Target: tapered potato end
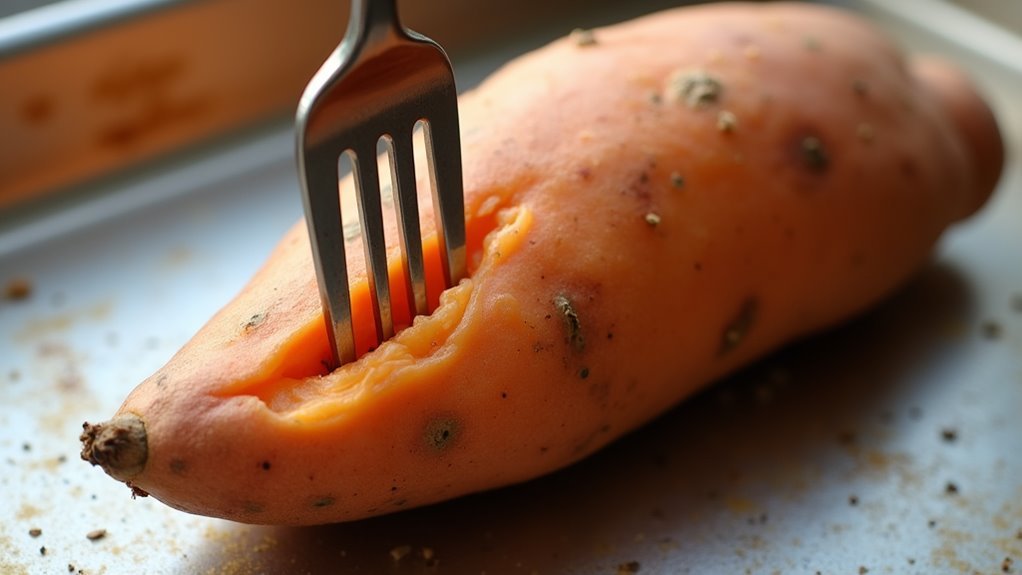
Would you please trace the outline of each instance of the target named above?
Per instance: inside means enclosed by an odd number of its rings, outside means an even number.
[[[143,421],[135,415],[128,414],[118,416],[109,421],[97,424],[84,423],[80,439],[82,443],[81,459],[99,466],[108,474],[121,481],[128,482],[142,472],[148,458],[148,446],[147,435]]]

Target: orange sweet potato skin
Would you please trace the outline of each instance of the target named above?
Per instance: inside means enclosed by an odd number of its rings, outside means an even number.
[[[325,374],[326,340],[304,224],[292,229],[253,281],[164,367],[131,393],[118,414],[143,422],[146,460],[129,468],[93,455],[111,474],[181,510],[253,523],[309,524],[358,519],[533,478],[574,462],[655,416],[713,380],[795,338],[841,321],[889,294],[924,263],[944,228],[979,208],[997,180],[1002,156],[997,128],[988,109],[955,71],[936,62],[907,62],[867,25],[835,10],[796,4],[733,4],[673,10],[594,32],[595,45],[566,38],[510,64],[461,101],[462,127],[472,277],[444,294],[437,310],[354,363]]]

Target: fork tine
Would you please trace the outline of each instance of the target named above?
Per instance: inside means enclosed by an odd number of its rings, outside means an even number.
[[[423,122],[427,156],[442,264],[447,286],[455,286],[466,274],[466,242],[461,155],[460,150],[436,150],[434,142],[439,141],[449,145],[460,146],[460,135],[456,94],[452,91],[450,95],[444,94],[435,100],[430,117]]]
[[[337,361],[342,364],[353,361],[356,355],[349,297],[348,278],[343,236],[339,193],[314,193],[318,190],[336,190],[338,175],[336,158],[330,156],[324,159],[323,154],[314,154],[307,158],[299,153],[299,169],[303,204],[307,215],[307,222],[319,283],[321,302],[327,326],[328,337]]]
[[[416,186],[413,152],[412,130],[408,129],[405,133],[398,133],[396,137],[387,137],[392,177],[394,184],[394,204],[399,223],[398,231],[402,249],[401,255],[406,281],[406,289],[409,299],[409,307],[412,316],[428,314],[426,286]]]
[[[377,344],[393,336],[394,331],[392,318],[387,259],[376,151],[376,140],[357,149],[352,156],[353,173],[355,177],[356,196],[363,232],[363,244],[368,271],[367,276],[377,335]]]

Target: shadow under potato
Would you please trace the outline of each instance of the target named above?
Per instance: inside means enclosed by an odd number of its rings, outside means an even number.
[[[968,317],[971,299],[968,287],[956,270],[935,262],[922,271],[913,282],[878,307],[848,324],[788,347],[691,398],[644,427],[569,468],[530,482],[401,513],[350,523],[303,528],[245,527],[244,539],[273,541],[273,545],[253,559],[266,572],[323,573],[600,573],[629,572],[631,559],[642,560],[642,573],[655,572],[658,564],[684,565],[713,564],[711,555],[728,546],[704,544],[725,536],[749,541],[748,529],[778,520],[790,522],[795,531],[808,528],[811,519],[784,515],[787,501],[823,501],[813,493],[827,481],[828,468],[848,466],[849,453],[884,442],[893,420],[908,421],[922,417],[920,407],[905,407],[904,397],[928,393],[926,371],[944,353]],[[218,564],[218,550],[203,549],[201,563]],[[831,500],[826,505],[848,507],[848,499]]]

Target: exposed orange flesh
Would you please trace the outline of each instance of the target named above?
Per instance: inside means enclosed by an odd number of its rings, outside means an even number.
[[[354,311],[361,359],[326,373],[327,343],[304,222],[290,231],[252,282],[164,367],[131,393],[118,414],[141,419],[148,439],[148,458],[141,472],[110,472],[176,508],[250,523],[305,524],[357,519],[536,477],[576,461],[667,409],[693,391],[793,339],[834,324],[887,296],[923,265],[944,228],[982,206],[1001,169],[1002,148],[993,116],[960,75],[936,64],[907,62],[867,25],[839,12],[807,4],[710,5],[670,11],[595,32],[595,45],[565,39],[510,64],[460,101],[471,277],[440,295],[435,238],[427,238],[433,311],[372,351],[363,260],[355,253]],[[702,101],[688,102],[681,81],[709,77],[723,89]],[[407,307],[397,301],[398,324],[409,324]],[[392,285],[402,285],[397,264],[391,270]]]

